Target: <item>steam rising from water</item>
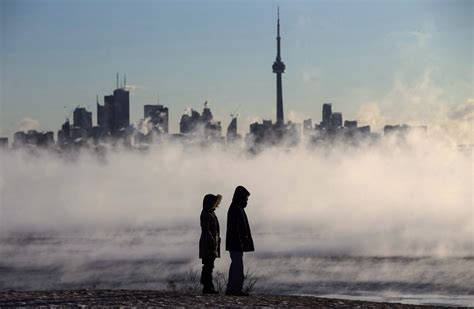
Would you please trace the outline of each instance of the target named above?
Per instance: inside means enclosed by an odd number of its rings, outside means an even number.
[[[65,283],[84,282],[84,270],[90,270],[88,282],[107,271],[107,266],[93,264],[102,262],[152,259],[153,283],[172,273],[185,270],[192,265],[198,267],[199,216],[203,196],[208,193],[221,193],[224,199],[216,212],[221,222],[221,233],[224,239],[226,212],[236,185],[244,185],[251,193],[247,212],[253,232],[257,251],[248,255],[250,265],[270,282],[262,288],[274,286],[282,275],[274,272],[284,264],[302,272],[310,262],[306,258],[315,259],[316,268],[326,256],[388,256],[448,258],[473,256],[472,155],[461,152],[454,146],[413,138],[401,146],[388,139],[376,146],[355,148],[340,145],[328,148],[269,149],[256,156],[217,147],[205,149],[185,149],[178,145],[158,146],[147,152],[109,152],[103,160],[85,152],[72,160],[45,153],[34,157],[25,153],[1,154],[2,170],[0,178],[1,200],[1,259],[4,267],[43,267],[62,264],[61,279]],[[430,282],[446,281],[454,286],[456,280],[448,274],[455,269],[454,273],[472,275],[472,260],[447,265],[442,280],[433,273]],[[408,274],[384,264],[379,272],[373,269],[372,273],[395,281]],[[140,266],[129,267],[120,264],[113,267],[124,273],[140,272]],[[341,267],[332,274],[347,274],[346,264],[335,261],[331,267]],[[229,264],[223,251],[224,258],[218,260],[217,268],[225,271]],[[148,287],[146,282],[138,283],[128,280],[128,286]],[[312,278],[291,277],[290,281],[311,282]],[[432,263],[416,260],[413,269]],[[162,261],[175,261],[173,266],[163,267]],[[312,281],[320,280],[324,274],[317,273]],[[15,280],[3,283],[3,288],[13,285]],[[20,282],[17,286],[28,287],[28,283]],[[141,273],[151,276],[148,268]],[[274,262],[262,263],[269,258]],[[9,271],[11,278],[18,278]]]

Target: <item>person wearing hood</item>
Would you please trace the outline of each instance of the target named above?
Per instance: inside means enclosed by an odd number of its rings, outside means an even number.
[[[230,252],[231,261],[226,295],[247,296],[250,294],[243,292],[244,271],[243,262],[243,252],[247,252],[254,251],[254,245],[247,216],[244,209],[247,205],[250,192],[242,186],[238,186],[235,190],[232,201],[228,211],[227,218],[226,245],[226,250]]]
[[[203,200],[203,208],[200,217],[201,235],[199,243],[199,256],[202,260],[201,284],[203,285],[203,294],[218,294],[214,287],[212,275],[215,259],[220,257],[220,241],[221,243],[219,222],[217,217],[214,212],[221,202],[222,196],[220,195],[207,194]]]

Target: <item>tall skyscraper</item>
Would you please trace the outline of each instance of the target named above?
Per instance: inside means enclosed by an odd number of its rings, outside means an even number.
[[[325,103],[323,104],[322,115],[322,120],[321,124],[324,128],[328,128],[330,126],[331,122],[332,111],[332,107],[331,103]]]
[[[238,137],[237,128],[237,117],[233,116],[232,115],[232,119],[227,129],[226,138],[227,143],[231,143],[235,141]]]
[[[74,109],[73,116],[73,123],[74,127],[81,128],[87,130],[93,129],[92,128],[92,112],[88,112],[85,108],[78,107]]]
[[[285,64],[281,61],[280,30],[279,11],[278,7],[277,28],[277,54],[276,59],[272,66],[273,72],[277,75],[276,82],[276,93],[277,101],[276,99],[277,107],[276,123],[278,127],[279,126],[284,124],[283,100],[282,93],[282,75],[285,71]]]
[[[119,88],[118,77],[117,78],[117,89],[115,89],[112,95],[104,96],[104,105],[100,105],[97,101],[97,117],[98,125],[103,128],[108,132],[115,134],[122,130],[126,128],[130,125],[130,100],[129,91],[125,87]]]
[[[130,125],[130,100],[129,91],[124,88],[119,88],[113,91],[113,95],[114,99],[113,116],[113,121],[112,132],[116,132],[126,128]]]

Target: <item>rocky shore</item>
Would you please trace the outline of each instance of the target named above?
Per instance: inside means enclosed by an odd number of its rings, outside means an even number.
[[[394,303],[381,303],[350,300],[332,299],[304,296],[272,295],[259,294],[248,297],[241,297],[217,295],[207,296],[189,293],[149,290],[95,290],[83,289],[78,290],[36,291],[16,291],[0,292],[0,307],[37,307],[44,306],[79,307],[96,306],[169,307],[191,308],[198,307],[242,307],[246,308],[257,307],[275,307],[326,308],[435,308],[435,306],[427,306],[409,305]]]

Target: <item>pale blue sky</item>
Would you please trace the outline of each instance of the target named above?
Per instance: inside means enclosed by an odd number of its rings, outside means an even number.
[[[258,117],[275,119],[275,77],[271,69],[276,53],[276,6],[280,5],[282,34],[282,58],[287,67],[283,82],[285,116],[299,121],[306,117],[319,122],[322,102],[332,102],[335,110],[343,112],[344,118],[357,118],[362,111],[369,111],[387,121],[419,122],[429,124],[440,117],[431,115],[464,104],[473,97],[473,1],[175,1],[51,1],[1,0],[1,74],[0,135],[9,136],[18,129],[20,121],[27,117],[39,122],[39,130],[56,130],[76,105],[89,107],[96,122],[95,95],[99,94],[100,100],[115,89],[115,72],[126,73],[128,83],[139,87],[131,95],[131,120],[136,122],[143,117],[143,104],[156,103],[156,95],[170,110],[171,131],[176,133],[180,116],[188,105],[201,112],[203,100],[208,99],[215,115],[226,127],[230,119],[229,115],[240,104],[240,131],[248,131],[248,123]]]

